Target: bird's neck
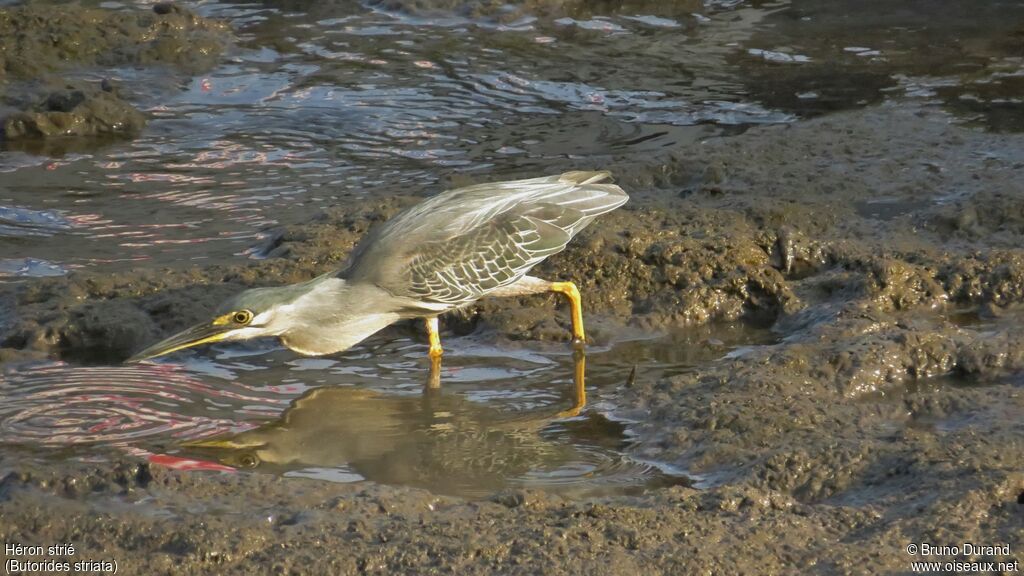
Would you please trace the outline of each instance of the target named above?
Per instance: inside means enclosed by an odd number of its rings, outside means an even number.
[[[281,341],[292,350],[305,355],[325,355],[346,350],[385,327],[400,319],[400,315],[384,306],[388,301],[386,292],[370,284],[357,283],[351,284],[334,276],[322,276],[307,282],[302,293],[290,305],[289,326],[280,333]]]

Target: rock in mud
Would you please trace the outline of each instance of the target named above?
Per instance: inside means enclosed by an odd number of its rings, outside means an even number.
[[[2,137],[8,140],[40,139],[46,138],[120,135],[131,136],[141,131],[146,122],[145,116],[130,104],[113,92],[86,86],[70,87],[52,92],[40,103],[28,110],[12,114],[3,120]]]
[[[145,126],[145,116],[115,90],[107,80],[98,86],[78,82],[69,83],[56,76],[76,67],[168,66],[182,73],[191,74],[213,67],[229,40],[229,30],[225,24],[203,18],[178,5],[161,2],[149,10],[114,10],[67,4],[56,7],[43,4],[30,3],[26,5],[0,9],[0,138],[8,145],[45,153],[60,152],[59,148],[34,144],[43,141],[72,138],[135,135]]]

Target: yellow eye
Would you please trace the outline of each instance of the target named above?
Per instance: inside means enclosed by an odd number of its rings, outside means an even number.
[[[233,322],[240,325],[247,325],[252,321],[253,317],[253,313],[248,310],[241,310],[234,313],[232,317]]]

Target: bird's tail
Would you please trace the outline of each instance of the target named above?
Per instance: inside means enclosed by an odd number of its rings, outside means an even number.
[[[557,185],[532,198],[540,210],[545,211],[546,217],[540,218],[568,234],[566,241],[588,225],[597,217],[611,211],[628,201],[628,196],[619,186],[605,181],[611,177],[611,173],[607,171],[571,171],[551,178]]]
[[[570,183],[581,186],[601,182],[612,177],[611,171],[570,171],[564,173],[559,176],[559,180],[566,183]]]
[[[572,171],[561,174],[558,178],[559,182],[572,185],[572,188],[561,193],[557,203],[563,206],[570,206],[588,218],[592,218],[613,210],[626,202],[630,197],[618,186],[607,181],[612,176],[610,171]]]

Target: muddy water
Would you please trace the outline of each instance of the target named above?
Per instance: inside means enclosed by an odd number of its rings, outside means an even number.
[[[725,324],[595,349],[583,361],[555,348],[506,350],[464,338],[450,341],[440,390],[424,391],[426,376],[423,345],[405,338],[377,340],[331,359],[300,358],[272,344],[216,349],[211,355],[178,354],[179,362],[108,367],[78,367],[62,363],[39,364],[8,370],[0,378],[0,443],[36,458],[93,460],[98,453],[118,452],[159,462],[182,457],[180,468],[257,471],[340,482],[371,481],[419,486],[443,494],[483,496],[508,487],[545,488],[579,496],[629,492],[690,481],[681,471],[653,462],[639,461],[625,455],[631,442],[626,423],[615,416],[615,395],[633,379],[679,374],[720,357],[770,343],[770,333]],[[569,413],[576,402],[577,367],[585,368],[588,408],[580,414]]]

